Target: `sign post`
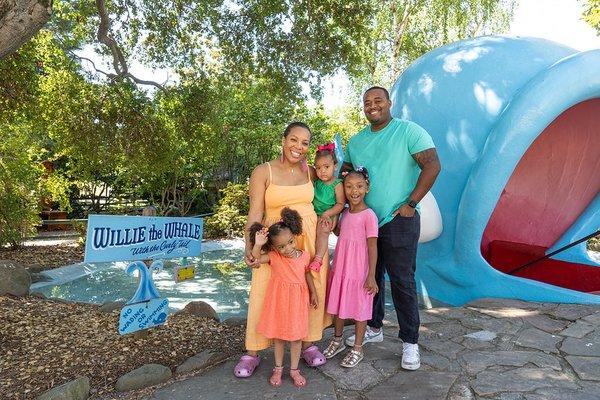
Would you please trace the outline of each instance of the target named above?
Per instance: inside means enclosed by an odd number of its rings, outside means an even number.
[[[163,259],[199,256],[200,252],[203,228],[203,220],[198,218],[97,215],[89,215],[88,220],[85,255],[85,262],[126,261],[132,260],[125,272],[132,276],[137,269],[140,279],[136,292],[121,311],[119,322],[119,333],[123,335],[161,325],[166,322],[168,311],[168,299],[160,297],[152,278],[152,271],[163,269]],[[153,260],[149,267],[141,259]]]

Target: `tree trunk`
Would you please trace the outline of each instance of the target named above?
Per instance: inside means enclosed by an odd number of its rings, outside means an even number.
[[[37,33],[45,24],[51,16],[52,6],[52,0],[0,0],[0,60],[17,50]]]

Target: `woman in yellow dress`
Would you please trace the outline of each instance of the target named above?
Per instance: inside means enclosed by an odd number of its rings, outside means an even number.
[[[286,206],[299,212],[302,218],[302,234],[297,237],[297,248],[307,251],[312,259],[315,254],[315,244],[317,225],[317,217],[312,204],[314,194],[313,181],[316,176],[314,168],[306,166],[306,155],[310,146],[311,132],[306,124],[299,122],[293,122],[284,129],[282,141],[282,153],[280,158],[257,166],[251,174],[249,186],[250,207],[245,232],[246,249],[245,254],[246,264],[253,268],[252,273],[245,343],[247,352],[234,368],[234,373],[238,378],[250,377],[260,362],[259,351],[268,348],[272,342],[255,330],[262,310],[265,293],[271,272],[269,264],[258,264],[251,253],[252,248],[248,235],[248,229],[254,222],[259,222],[268,227],[273,223],[279,221],[282,209]],[[331,317],[325,313],[324,307],[328,267],[322,267],[319,272],[311,271],[318,296],[318,308],[309,308],[309,334],[303,341],[302,358],[311,366],[323,365],[327,360],[312,342],[319,341],[322,337],[323,329],[331,324]],[[323,266],[329,265],[325,256]]]

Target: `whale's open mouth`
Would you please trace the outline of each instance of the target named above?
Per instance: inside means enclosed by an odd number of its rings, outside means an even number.
[[[523,268],[527,264],[544,256],[547,250],[555,243],[586,209],[600,191],[600,97],[576,104],[559,115],[534,141],[518,163],[502,193],[483,234],[481,245],[482,255],[492,267],[505,273],[583,292],[600,294],[600,267],[546,258]]]

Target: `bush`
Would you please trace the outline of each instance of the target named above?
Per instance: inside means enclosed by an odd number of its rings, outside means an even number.
[[[15,135],[10,132],[0,141],[0,247],[8,244],[14,247],[20,246],[24,238],[35,233],[35,227],[40,223],[39,212],[39,186],[42,169],[40,165],[32,161],[28,149],[28,142],[24,135]]]
[[[223,196],[219,201],[215,209],[215,214],[204,221],[204,238],[233,237],[239,237],[243,236],[249,208],[248,189],[248,184],[236,184],[228,183],[226,187],[220,191]]]
[[[73,221],[72,225],[73,229],[77,232],[79,236],[78,241],[78,245],[85,248],[86,241],[87,235],[87,221]]]

